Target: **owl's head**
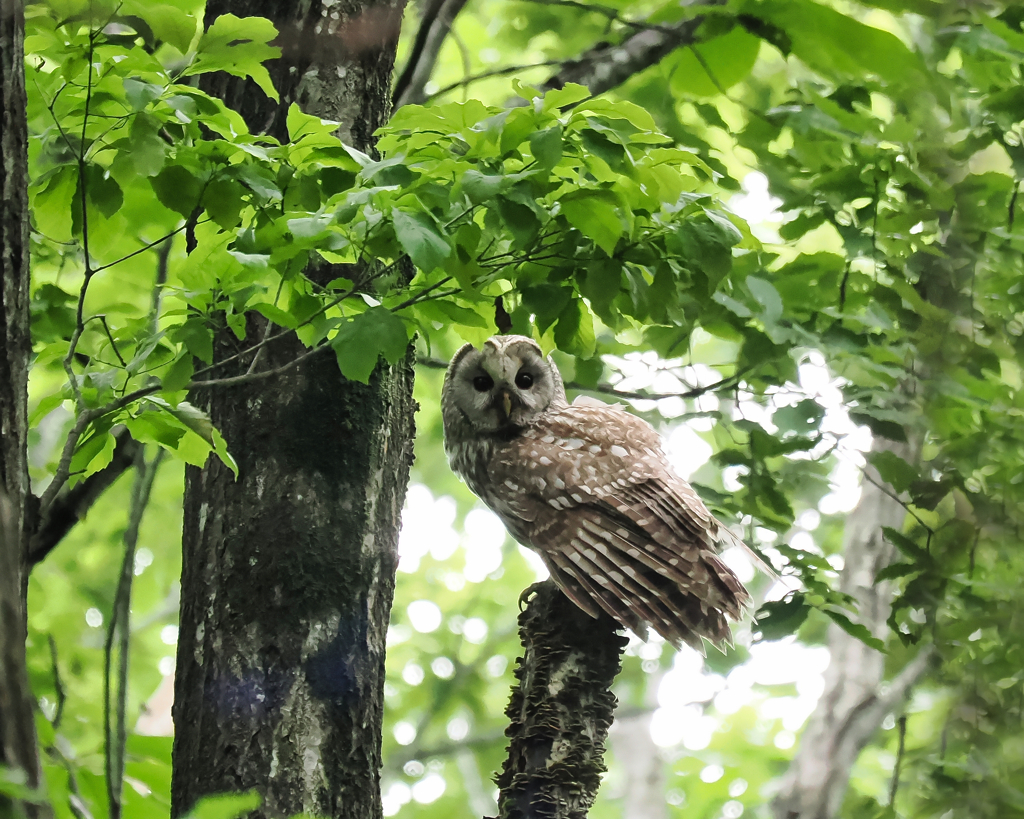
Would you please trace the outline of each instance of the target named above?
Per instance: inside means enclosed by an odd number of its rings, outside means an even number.
[[[446,436],[450,438],[459,433],[510,433],[529,426],[552,405],[564,405],[566,401],[562,379],[553,361],[545,357],[536,342],[524,336],[492,336],[479,351],[469,343],[461,348],[453,358],[446,373],[442,396],[442,407]]]

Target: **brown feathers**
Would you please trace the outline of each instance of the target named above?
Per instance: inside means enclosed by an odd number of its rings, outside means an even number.
[[[731,640],[726,617],[738,619],[750,600],[742,584],[718,556],[721,543],[739,542],[711,514],[690,486],[673,472],[655,430],[643,420],[618,408],[590,401],[567,405],[556,370],[546,381],[555,387],[549,401],[519,423],[494,431],[494,414],[489,403],[479,425],[473,423],[475,409],[482,401],[476,394],[460,401],[459,383],[468,384],[485,372],[501,400],[532,409],[532,395],[517,396],[522,372],[554,367],[529,340],[517,336],[490,340],[483,353],[459,351],[448,372],[443,403],[447,447],[453,467],[499,516],[516,539],[540,552],[554,579],[570,599],[593,616],[602,610],[641,636],[649,626],[673,644],[686,643],[702,651],[702,637],[721,646]],[[502,357],[514,344],[516,352],[511,363]]]

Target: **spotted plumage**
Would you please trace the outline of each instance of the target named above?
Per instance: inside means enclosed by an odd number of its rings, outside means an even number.
[[[559,371],[533,340],[519,335],[490,338],[480,351],[467,344],[453,358],[446,375],[442,398],[446,448],[452,468],[501,519],[515,539],[539,552],[557,585],[582,609],[595,617],[602,609],[622,625],[643,636],[648,626],[676,645],[684,642],[702,651],[702,637],[722,646],[730,640],[727,618],[738,619],[750,599],[744,587],[718,555],[723,546],[743,544],[713,517],[690,486],[671,469],[656,431],[643,420],[617,408],[587,398],[568,405]]]

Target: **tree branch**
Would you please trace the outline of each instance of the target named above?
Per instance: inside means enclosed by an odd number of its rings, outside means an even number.
[[[38,564],[57,546],[79,520],[83,518],[94,503],[132,464],[141,445],[134,440],[125,428],[115,433],[115,445],[112,458],[108,465],[72,488],[58,494],[44,512],[37,529],[30,541],[28,559],[30,567]]]
[[[576,83],[585,86],[595,96],[620,85],[634,75],[655,64],[668,54],[681,47],[696,43],[696,32],[705,19],[705,14],[672,25],[644,29],[627,38],[618,45],[599,44],[575,59],[564,64],[561,70],[540,87],[542,91],[561,88],[568,83]],[[722,5],[716,0],[711,5]]]
[[[551,817],[582,819],[595,800],[604,767],[605,742],[617,702],[610,688],[620,668],[620,657],[628,640],[617,632],[618,625],[605,614],[594,620],[571,602],[549,580],[527,590],[528,602],[518,621],[525,653],[514,672],[519,684],[514,688],[505,714],[510,718],[508,755],[499,778],[499,819],[544,819]]]
[[[408,104],[420,104],[426,100],[424,88],[433,70],[444,42],[456,17],[466,5],[467,0],[430,0],[426,7],[407,63],[395,84],[394,95],[394,110]]]

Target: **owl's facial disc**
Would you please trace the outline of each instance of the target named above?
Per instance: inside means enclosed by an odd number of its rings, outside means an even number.
[[[536,344],[527,338],[504,337],[489,340],[478,353],[467,357],[463,383],[470,387],[468,391],[472,407],[467,415],[481,431],[508,432],[528,426],[549,404],[553,393],[549,367]]]

